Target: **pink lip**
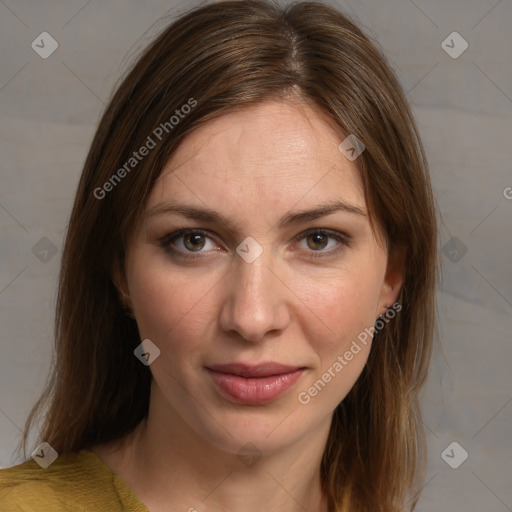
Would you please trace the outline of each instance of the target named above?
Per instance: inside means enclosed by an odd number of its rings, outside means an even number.
[[[270,362],[256,365],[250,365],[238,363],[219,365],[212,365],[206,368],[220,392],[225,396],[239,403],[254,404],[269,402],[276,399],[287,391],[300,377],[304,372],[305,368],[301,367],[284,365],[278,363]]]

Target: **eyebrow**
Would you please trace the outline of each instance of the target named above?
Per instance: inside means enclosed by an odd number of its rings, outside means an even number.
[[[235,232],[240,230],[230,220],[217,211],[207,208],[169,202],[163,202],[156,205],[145,213],[145,217],[150,217],[165,214],[176,214],[190,219],[213,224],[214,223],[225,225],[230,230]],[[280,229],[290,226],[317,219],[338,212],[343,212],[366,217],[367,215],[364,209],[347,203],[342,201],[336,201],[320,205],[312,209],[288,213],[280,219],[277,225]]]

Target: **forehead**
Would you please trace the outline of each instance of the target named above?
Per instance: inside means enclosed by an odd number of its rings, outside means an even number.
[[[230,112],[207,122],[185,138],[167,163],[148,200],[147,206],[151,207],[160,200],[200,201],[217,209],[221,205],[226,206],[225,200],[227,192],[234,203],[259,205],[268,208],[270,203],[274,208],[289,208],[299,200],[307,207],[308,200],[312,204],[319,199],[342,199],[364,208],[362,184],[356,163],[347,160],[337,148],[344,137],[333,121],[316,109],[291,101],[281,100],[267,102]]]
[[[251,161],[266,161],[271,164],[277,161],[299,160],[304,157],[328,158],[333,145],[338,146],[340,137],[334,131],[334,124],[329,122],[325,116],[308,107],[287,101],[272,101],[231,112],[206,123],[190,135],[182,144],[171,159],[170,164],[176,167],[189,158],[203,154],[214,155],[223,158],[242,158]]]

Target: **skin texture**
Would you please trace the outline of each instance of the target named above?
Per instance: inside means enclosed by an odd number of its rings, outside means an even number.
[[[345,158],[337,148],[342,139],[330,120],[304,104],[285,100],[269,102],[233,112],[211,121],[188,136],[170,160],[149,196],[145,216],[129,241],[124,272],[116,270],[114,278],[127,297],[143,339],[150,339],[162,352],[150,367],[153,377],[148,419],[124,440],[92,449],[126,482],[152,512],[172,510],[223,511],[328,511],[320,486],[320,462],[326,444],[333,410],[351,389],[366,363],[372,340],[357,353],[306,405],[297,400],[300,392],[307,391],[351,346],[353,341],[396,301],[402,281],[400,267],[376,238],[366,217],[363,190],[356,163]],[[257,363],[271,361],[307,368],[298,381],[280,397],[269,403],[252,405],[231,401],[217,389],[204,366],[235,362]],[[289,213],[313,209],[333,201],[342,201],[360,209],[364,215],[342,211],[280,228],[279,220]],[[163,204],[178,203],[220,212],[234,226],[191,219],[172,213],[158,213]],[[246,262],[235,250],[248,237],[254,238],[264,251],[251,263]],[[175,239],[168,248],[162,247],[161,239],[184,228],[206,231],[205,237]],[[248,442],[261,458],[244,463],[239,456]],[[327,231],[321,238],[305,234],[314,227]],[[349,240],[348,246],[329,236],[335,232]],[[197,256],[196,247],[202,257],[187,260],[185,255]]]

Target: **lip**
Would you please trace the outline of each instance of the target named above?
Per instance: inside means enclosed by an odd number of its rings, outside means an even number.
[[[242,363],[236,363],[207,366],[207,370],[218,390],[227,398],[238,403],[251,404],[258,404],[267,403],[277,399],[293,386],[305,371],[304,367],[286,365],[273,362],[267,362],[254,365],[250,365]]]
[[[291,373],[302,368],[303,367],[286,365],[275,362],[264,362],[254,365],[243,363],[234,363],[214,365],[211,365],[206,368],[214,371],[222,373],[235,375],[248,378],[255,377],[266,377]]]

